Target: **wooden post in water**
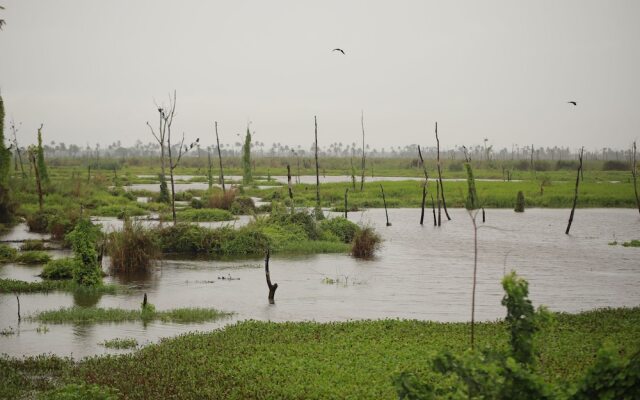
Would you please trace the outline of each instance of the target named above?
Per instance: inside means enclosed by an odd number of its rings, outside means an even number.
[[[638,209],[639,213],[640,211],[640,199],[638,195],[637,181],[637,177],[638,171],[637,172],[636,150],[636,143],[634,140],[633,145],[632,166],[632,173],[634,189],[636,201]]]
[[[270,251],[269,247],[268,249],[267,247],[265,258],[265,267],[266,281],[269,289],[269,293],[268,298],[270,304],[275,304],[274,296],[275,296],[276,289],[278,288],[278,284],[276,283],[273,284],[271,283],[269,267]]]
[[[437,226],[441,226],[441,208],[440,185],[437,184],[436,186],[437,190],[436,189],[437,206],[438,210],[437,217]]]
[[[348,193],[349,189],[348,186],[345,190],[344,199],[344,218],[347,219],[348,215]]]
[[[422,227],[424,220],[425,204],[427,192],[426,187],[426,185],[423,185],[422,188],[422,204],[421,211],[420,224]]]
[[[582,147],[579,156],[579,166],[577,172],[574,194],[574,198],[572,208],[569,219],[565,234],[569,234],[574,215],[574,213],[577,201],[578,193],[578,189],[582,168],[583,157],[583,153],[584,147]]]
[[[482,209],[482,222],[485,223],[485,210],[483,206]]]
[[[215,129],[217,145],[219,158],[220,174],[220,184],[222,185],[223,193],[226,193],[226,191],[224,179],[223,169],[219,139],[217,125],[217,121],[215,121]]]
[[[20,323],[21,319],[20,304],[19,296],[20,295],[16,294],[17,304],[18,320]]]
[[[434,226],[437,226],[437,221],[435,208],[435,204],[433,196],[433,193],[431,193],[431,200],[432,208],[433,218]]]
[[[365,136],[363,110],[361,113],[362,141],[362,147],[361,174],[360,191],[362,192],[363,191],[365,176],[365,159],[366,161],[365,152]]]
[[[386,202],[384,191],[382,184],[380,184],[383,200],[384,207],[385,209],[386,221],[386,225],[387,227],[392,225],[389,221]]]
[[[442,205],[444,209],[447,220],[452,220],[448,213],[444,192],[441,173],[440,151],[439,148],[439,140],[437,128],[437,121],[435,124],[435,133],[437,144],[437,166],[439,181],[440,193],[440,197],[438,197],[442,199]],[[440,226],[440,222],[438,225]],[[437,201],[440,202],[440,200]]]
[[[144,294],[142,306],[143,309],[147,306],[148,302],[147,298],[147,294],[145,292]]]

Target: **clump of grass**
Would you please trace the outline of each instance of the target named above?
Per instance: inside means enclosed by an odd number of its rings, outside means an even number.
[[[231,189],[224,192],[216,192],[210,195],[208,199],[208,208],[216,208],[220,209],[229,210],[235,199],[237,195],[237,189]]]
[[[156,311],[152,305],[148,304],[140,310],[128,310],[113,308],[93,308],[77,307],[77,306],[55,310],[41,312],[28,318],[36,321],[54,324],[75,323],[81,323],[85,324],[109,322],[146,321],[160,320],[164,322],[191,323],[210,321],[229,316],[232,313],[229,313],[209,308],[184,308],[165,311]]]
[[[241,215],[254,214],[256,210],[255,204],[253,200],[249,197],[241,196],[243,197],[236,197],[232,203],[229,209],[234,215]]]
[[[221,209],[209,208],[202,208],[200,209],[191,209],[181,210],[177,212],[177,219],[181,221],[189,221],[193,222],[204,221],[229,221],[235,218],[232,213],[226,210]]]
[[[51,256],[47,253],[43,251],[25,251],[20,253],[15,257],[14,261],[19,263],[26,264],[40,264],[49,262],[51,260]]]
[[[44,241],[40,240],[26,240],[21,244],[20,249],[22,251],[40,251],[45,250],[45,245]]]
[[[353,241],[351,254],[355,257],[365,259],[372,258],[377,250],[380,248],[382,240],[380,236],[370,227],[364,227],[357,232]]]
[[[85,291],[114,294],[120,290],[118,285],[102,285],[94,287],[87,287],[80,285],[68,280],[46,280],[38,282],[28,282],[19,280],[0,278],[0,293],[23,293],[46,292],[57,290],[70,292]]]
[[[114,349],[129,349],[134,348],[138,346],[138,341],[134,338],[114,338],[116,339],[106,340],[100,343],[99,344],[107,348]]]
[[[0,244],[0,262],[10,262],[14,261],[18,253],[16,249],[6,244]]]
[[[74,269],[79,267],[77,259],[71,258],[62,258],[49,261],[45,266],[42,271],[40,275],[41,278],[51,280],[65,280],[73,278],[73,273]]]
[[[112,232],[108,236],[106,246],[107,252],[111,258],[111,267],[112,271],[121,272],[147,271],[160,256],[160,249],[156,237],[151,230],[146,228],[138,222],[133,222],[127,218],[124,224],[123,231]]]
[[[516,204],[514,210],[516,212],[524,212],[525,210],[525,200],[524,195],[522,191],[518,191],[516,200]]]
[[[640,240],[630,240],[632,241],[622,243],[622,246],[627,247],[640,247]]]
[[[1,330],[0,331],[0,336],[7,336],[14,335],[15,333],[14,329],[12,327],[8,327]]]

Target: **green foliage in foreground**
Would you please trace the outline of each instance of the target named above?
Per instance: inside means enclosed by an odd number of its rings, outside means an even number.
[[[76,261],[76,267],[73,271],[73,281],[79,285],[90,286],[98,286],[102,281],[102,271],[98,262],[97,245],[97,241],[103,236],[99,226],[94,225],[87,219],[80,219],[73,230],[66,237],[71,243],[74,253],[74,257]]]
[[[51,256],[47,252],[41,251],[22,251],[16,255],[14,261],[19,263],[26,264],[41,264],[46,263],[51,260]]]
[[[40,275],[41,278],[51,280],[65,280],[73,278],[73,271],[79,267],[78,262],[75,258],[62,258],[49,261],[45,266],[42,271]]]
[[[401,371],[412,371],[420,379],[431,376],[426,361],[445,348],[453,354],[462,354],[469,346],[469,323],[439,323],[408,320],[381,320],[333,323],[298,322],[294,323],[280,323],[245,321],[218,331],[188,334],[145,347],[128,355],[94,357],[76,363],[54,357],[29,358],[21,361],[0,359],[0,369],[8,372],[0,380],[0,396],[15,397],[31,389],[46,390],[54,384],[85,383],[117,388],[122,396],[130,399],[163,398],[197,399],[202,398],[248,399],[267,398],[292,399],[346,398],[363,399],[398,398],[391,379]],[[603,342],[611,343],[621,354],[630,355],[640,348],[640,308],[598,310],[575,315],[556,314],[554,323],[542,329],[533,340],[538,353],[537,368],[545,382],[576,384],[596,362],[596,355]],[[508,326],[502,322],[476,324],[476,348],[509,349]],[[44,375],[53,378],[43,382],[39,377]]]
[[[118,399],[118,393],[116,390],[109,388],[104,388],[97,385],[79,384],[69,384],[60,388],[49,391],[38,396],[37,400],[84,400],[88,399],[95,400],[114,400]]]
[[[103,308],[81,307],[76,306],[52,311],[44,311],[30,317],[31,320],[47,323],[57,324],[70,323],[92,323],[138,321],[148,321],[159,320],[165,322],[188,323],[211,321],[228,316],[232,314],[213,309],[207,308],[186,308],[164,311],[156,311],[152,306],[141,310],[128,310],[112,308],[105,309]]]

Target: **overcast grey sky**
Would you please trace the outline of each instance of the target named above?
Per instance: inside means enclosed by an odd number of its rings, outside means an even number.
[[[313,116],[318,115],[320,144],[360,141],[360,111],[364,110],[368,143],[378,148],[416,143],[433,146],[433,122],[438,120],[442,146],[480,144],[485,136],[497,147],[519,145],[626,148],[640,133],[640,1],[539,1],[312,1],[0,0],[6,8],[0,15],[7,22],[0,34],[0,86],[8,117],[24,123],[19,139],[24,143],[34,141],[38,124],[45,123],[45,141],[106,145],[120,139],[125,145],[153,140],[144,122],[158,119],[153,100],[165,102],[169,92],[177,89],[178,101],[174,132],[185,132],[188,140],[200,137],[205,146],[214,142],[213,121],[218,120],[222,141],[233,142],[250,119],[259,141],[308,146],[313,140]],[[331,51],[335,46],[345,50],[346,56]],[[578,101],[577,108],[565,103],[570,100]]]

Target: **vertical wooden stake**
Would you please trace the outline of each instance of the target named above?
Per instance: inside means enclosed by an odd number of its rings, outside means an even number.
[[[293,214],[295,209],[294,208],[294,204],[292,188],[292,180],[291,175],[290,166],[287,162],[287,172],[288,186],[288,190],[289,196],[291,203],[291,213]]]
[[[21,320],[20,303],[20,302],[18,293],[17,295],[16,293],[17,304],[18,318],[19,323]]]
[[[265,271],[267,284],[269,289],[269,293],[268,298],[270,304],[275,304],[274,296],[275,296],[276,289],[278,288],[278,284],[277,283],[273,284],[271,283],[269,267],[270,251],[269,247],[268,249],[267,247],[265,258]]]
[[[634,189],[636,201],[638,209],[639,213],[640,211],[640,199],[638,195],[637,181],[637,177],[638,171],[637,172],[636,150],[636,143],[634,140],[633,144],[632,167],[632,173]]]
[[[365,136],[363,110],[361,113],[362,140],[362,153],[361,170],[362,168],[361,174],[361,178],[360,189],[361,193],[363,191],[365,176],[365,159],[366,161],[365,154]]]
[[[436,189],[437,206],[438,210],[437,217],[437,226],[441,226],[441,208],[440,185],[436,185]]]
[[[319,179],[319,174],[318,151],[318,137],[317,133],[318,131],[317,118],[318,117],[314,116],[315,134],[315,154],[316,176],[316,206],[319,210],[320,208],[320,200]]]
[[[421,212],[420,225],[423,225],[424,212],[425,206],[426,197],[428,189],[427,190],[428,184],[428,174],[427,170],[421,151],[419,144],[418,147],[418,152],[421,163],[422,164],[423,170],[425,177],[425,181],[423,185],[423,193],[421,207]]]
[[[347,219],[348,215],[348,194],[349,188],[347,187],[345,191],[344,198],[344,218]]]
[[[147,298],[147,294],[145,292],[144,294],[142,306],[143,309],[147,306],[148,302]]]
[[[579,166],[577,172],[574,194],[574,198],[572,208],[569,219],[565,234],[569,234],[573,219],[578,195],[578,188],[582,169],[583,153],[584,147],[582,147],[579,156]]]
[[[223,169],[219,139],[217,125],[217,121],[215,121],[215,129],[217,145],[219,158],[220,174],[220,184],[222,185],[223,193],[226,193],[226,189],[225,186]]]
[[[435,207],[435,202],[433,197],[433,193],[431,193],[431,201],[433,217],[434,226],[437,226],[437,221]]]
[[[427,194],[426,187],[424,184],[422,187],[422,199],[421,210],[420,225],[423,225],[424,220],[425,206],[426,196]]]
[[[440,197],[438,197],[442,199],[442,205],[444,209],[447,220],[452,220],[448,213],[444,192],[441,173],[440,151],[439,150],[439,140],[437,128],[437,121],[435,124],[435,132],[437,143],[437,162],[438,178],[438,182],[440,189]],[[440,202],[440,200],[437,201]]]

